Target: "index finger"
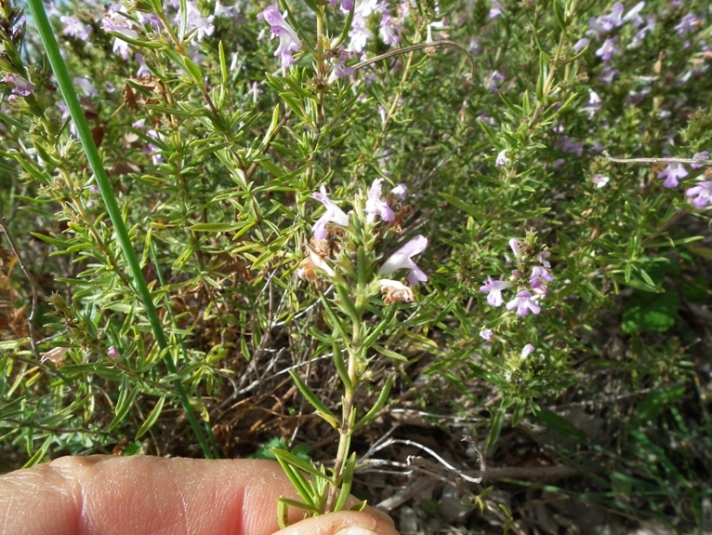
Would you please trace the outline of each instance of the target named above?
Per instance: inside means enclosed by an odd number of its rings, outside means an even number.
[[[26,470],[19,471],[0,477],[0,523],[8,533],[75,535],[81,534],[132,535],[164,534],[268,535],[278,530],[276,519],[276,503],[280,496],[298,499],[277,463],[257,460],[230,460],[210,461],[178,458],[166,459],[151,457],[114,457],[94,456],[89,458],[67,457]],[[385,535],[398,534],[377,514],[364,513],[364,519],[376,526]],[[299,521],[299,512],[292,510],[290,521]]]

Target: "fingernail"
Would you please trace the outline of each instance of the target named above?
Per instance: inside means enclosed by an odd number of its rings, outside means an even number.
[[[354,527],[352,526],[337,532],[336,535],[379,535],[375,532],[364,528],[358,527]]]

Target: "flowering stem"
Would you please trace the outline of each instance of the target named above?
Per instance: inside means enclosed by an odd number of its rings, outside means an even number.
[[[167,32],[171,40],[176,48],[176,52],[183,57],[187,57],[184,46],[173,31],[171,26],[164,13],[161,11],[160,13],[156,13]],[[208,93],[204,83],[197,83],[198,87],[212,113],[219,122],[222,122],[219,114],[211,98]]]

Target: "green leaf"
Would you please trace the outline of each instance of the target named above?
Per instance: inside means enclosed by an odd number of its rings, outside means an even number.
[[[659,294],[640,291],[636,291],[626,305],[622,317],[622,329],[626,334],[641,333],[664,333],[676,324],[680,300],[678,293],[673,288],[666,288],[665,293]]]
[[[337,428],[339,424],[338,418],[325,406],[302,380],[294,370],[289,370],[290,375],[294,381],[297,387],[302,394],[316,410],[319,415],[331,425],[335,428]]]
[[[141,441],[136,440],[129,443],[124,450],[122,456],[126,456],[125,457],[138,455],[141,453],[142,445]]]
[[[136,434],[136,439],[140,439],[145,433],[149,431],[156,422],[162,412],[166,397],[165,393],[164,395],[159,398],[155,406],[147,418],[143,423],[139,429]]]
[[[349,497],[354,475],[356,464],[356,454],[354,451],[348,459],[343,470],[341,487],[339,490],[339,495],[334,507],[333,511],[336,512],[343,510]]]
[[[108,426],[108,431],[113,431],[121,425],[129,412],[134,405],[137,398],[140,392],[138,388],[132,388],[129,382],[129,376],[125,375],[122,380],[119,397],[115,407],[115,416]]]
[[[479,212],[477,211],[475,207],[455,196],[441,192],[440,195],[442,197],[449,203],[461,210],[471,215],[475,216],[479,216]]]
[[[202,85],[203,81],[203,74],[201,70],[190,58],[186,57],[182,57],[183,62],[185,66],[186,70],[191,77],[198,85]]]
[[[352,391],[353,386],[351,380],[349,376],[342,352],[339,349],[338,345],[335,343],[333,343],[332,358],[338,375],[344,385],[346,392]]]
[[[500,408],[497,412],[491,422],[490,427],[490,431],[487,442],[486,450],[490,450],[496,443],[500,435],[503,425],[506,412],[505,408]]]
[[[330,303],[322,293],[320,293],[319,298],[322,304],[323,310],[329,321],[331,322],[332,326],[338,333],[343,340],[349,340],[349,335],[344,325],[331,308]]]
[[[525,414],[526,404],[522,402],[517,404],[514,409],[512,417],[512,427],[516,427],[520,422]]]
[[[388,399],[395,376],[395,374],[390,374],[387,378],[385,384],[382,389],[376,402],[372,408],[368,412],[354,427],[355,430],[367,423],[382,409]]]
[[[29,468],[39,463],[43,460],[54,440],[54,436],[50,435],[50,436],[46,438],[42,445],[30,458],[24,465],[23,468]]]
[[[539,423],[560,434],[565,437],[572,439],[579,443],[584,444],[588,442],[587,436],[576,428],[572,423],[555,413],[547,410],[540,410],[535,417]]]
[[[379,345],[375,344],[372,347],[379,353],[389,358],[402,362],[408,363],[409,359],[402,355]]]
[[[199,223],[191,225],[188,229],[199,232],[229,232],[242,229],[246,226],[252,226],[252,221],[237,221],[239,222],[225,223],[216,222],[214,223]]]
[[[680,385],[664,388],[651,392],[635,407],[634,416],[639,422],[645,424],[655,421],[660,415],[662,411],[669,407],[684,395],[686,391],[686,385]]]
[[[334,481],[310,463],[306,462],[295,455],[285,450],[278,449],[274,448],[273,452],[281,464],[288,464],[301,471],[309,474],[316,478],[326,479],[330,484],[334,484]]]

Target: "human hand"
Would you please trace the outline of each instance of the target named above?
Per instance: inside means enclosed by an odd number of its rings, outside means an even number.
[[[44,535],[139,535],[149,534],[224,535],[269,535],[278,531],[276,509],[277,500],[281,495],[298,500],[291,485],[276,462],[255,460],[201,460],[177,458],[92,456],[88,457],[64,457],[50,463],[0,476],[0,532],[9,534]],[[299,521],[299,511],[290,507],[290,522],[296,522],[278,535],[398,535],[391,520],[383,513],[368,507],[363,512],[343,511]]]

